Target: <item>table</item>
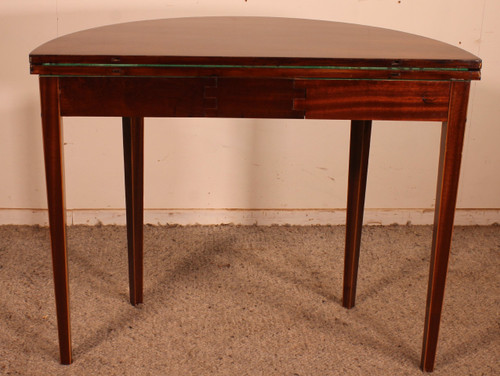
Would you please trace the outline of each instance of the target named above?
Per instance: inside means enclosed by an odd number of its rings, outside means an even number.
[[[65,216],[62,116],[122,116],[124,153],[130,295],[131,305],[143,303],[143,165],[144,117],[194,117],[351,119],[343,297],[343,307],[354,307],[372,120],[438,121],[442,123],[435,215],[421,362],[422,370],[432,371],[434,366],[455,209],[470,83],[480,78],[481,59],[456,47],[423,37],[385,29],[343,23],[297,19],[256,17],[202,17],[141,21],[95,28],[60,37],[40,46],[30,54],[31,73],[39,75],[45,166],[59,342],[61,364],[71,364],[71,348]]]

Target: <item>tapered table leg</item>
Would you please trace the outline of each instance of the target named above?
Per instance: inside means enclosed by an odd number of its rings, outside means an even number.
[[[345,255],[343,297],[343,306],[347,308],[352,308],[355,304],[356,287],[362,227],[367,173],[372,121],[360,121],[352,120],[351,125],[348,188]]]
[[[130,299],[131,305],[136,305],[143,302],[143,205],[144,163],[143,159],[144,149],[144,118],[122,118],[125,168],[126,207],[127,225],[128,254],[129,272]]]
[[[440,322],[452,235],[460,169],[461,159],[465,128],[470,82],[452,82],[449,113],[447,122],[443,123],[442,129],[435,214],[430,266],[429,280],[421,364],[422,369],[429,372],[433,370],[435,360]]]
[[[54,281],[60,355],[61,364],[68,364],[72,362],[69,296],[68,269],[67,257],[66,234],[64,180],[63,140],[62,131],[62,123],[60,114],[58,84],[58,78],[50,77],[40,77],[41,111],[43,138],[48,206],[52,255]]]

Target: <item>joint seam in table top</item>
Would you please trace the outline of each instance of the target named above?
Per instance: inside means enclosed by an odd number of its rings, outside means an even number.
[[[310,77],[302,77],[298,76],[293,78],[285,77],[272,78],[270,79],[291,80],[324,81],[383,81],[414,82],[439,82],[462,81],[472,81],[469,79],[408,79],[386,78],[332,78]],[[190,76],[150,75],[116,75],[112,76],[108,75],[87,75],[77,74],[73,75],[67,74],[39,74],[39,77],[68,78],[161,78],[184,79],[209,79],[218,78],[215,76]]]
[[[468,71],[471,69],[465,68],[425,67],[362,67],[340,66],[293,66],[287,65],[230,65],[208,64],[138,64],[116,63],[109,64],[105,63],[42,63],[41,66],[81,67],[144,67],[179,68],[225,68],[229,69],[236,68],[261,69],[319,69],[342,70],[379,70],[402,71]]]

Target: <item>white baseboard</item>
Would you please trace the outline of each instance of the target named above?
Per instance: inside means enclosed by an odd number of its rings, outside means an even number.
[[[231,224],[252,225],[345,225],[346,209],[294,209],[290,210],[266,209],[146,209],[144,213],[144,220],[145,224],[162,225],[170,224],[187,225],[201,224],[202,225]],[[433,209],[366,209],[364,215],[364,225],[389,225],[393,224],[404,225],[408,224],[419,225],[429,225],[433,223],[434,213]],[[67,211],[67,224],[72,225],[126,225],[125,209],[73,209]],[[0,225],[33,225],[48,226],[48,221],[47,209],[0,209]],[[500,209],[457,209],[455,217],[455,225],[488,225],[500,223]]]

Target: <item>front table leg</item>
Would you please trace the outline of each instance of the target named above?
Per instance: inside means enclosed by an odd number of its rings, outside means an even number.
[[[358,263],[359,258],[362,226],[368,163],[372,121],[366,121],[352,120],[351,125],[348,188],[346,231],[345,256],[343,296],[343,306],[347,308],[352,308],[355,304]]]
[[[60,360],[62,364],[71,364],[72,360],[71,353],[71,344],[68,271],[66,237],[64,181],[63,140],[59,101],[59,83],[57,77],[40,77],[41,112],[45,165],[48,208],[50,229],[56,308],[60,354]]]
[[[435,214],[430,267],[423,345],[421,361],[421,368],[425,371],[431,372],[434,367],[441,313],[443,304],[444,292],[451,242],[459,178],[461,159],[465,128],[470,82],[453,82],[451,91],[448,121],[443,124],[442,129]]]
[[[122,120],[125,169],[126,207],[129,273],[130,301],[133,306],[143,302],[143,191],[144,163],[143,159],[144,147],[144,118],[132,118],[124,117]]]

